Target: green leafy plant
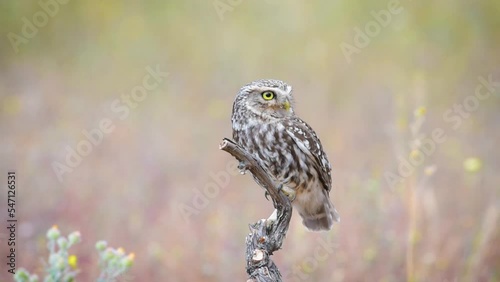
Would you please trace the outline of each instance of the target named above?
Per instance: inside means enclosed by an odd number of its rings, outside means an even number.
[[[125,256],[125,251],[121,248],[115,249],[107,247],[107,242],[103,241],[98,241],[96,244],[96,249],[98,250],[100,259],[99,260],[100,267],[102,271],[97,281],[100,282],[113,281],[117,278],[123,274],[132,266],[134,258],[134,253],[131,253]]]
[[[49,253],[48,260],[44,262],[45,276],[43,282],[71,282],[76,281],[76,276],[80,271],[77,265],[78,259],[76,255],[70,255],[69,252],[70,247],[81,242],[81,234],[77,231],[73,232],[66,237],[62,236],[56,224],[48,230],[46,236],[48,241],[47,246]],[[101,273],[97,281],[101,282],[116,281],[117,278],[125,273],[132,266],[134,259],[134,253],[126,254],[122,248],[115,249],[108,246],[106,241],[97,241],[96,246],[99,256],[99,265],[101,269]],[[14,281],[19,282],[36,282],[40,281],[38,275],[29,273],[26,269],[20,268],[14,276]]]

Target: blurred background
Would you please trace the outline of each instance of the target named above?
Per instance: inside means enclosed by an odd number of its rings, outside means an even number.
[[[314,1],[302,2],[268,1],[50,1],[36,1],[3,1],[0,5],[0,157],[0,180],[5,184],[8,170],[17,171],[17,266],[42,275],[41,259],[47,256],[45,232],[56,223],[64,235],[78,229],[84,240],[70,251],[78,257],[79,281],[94,281],[99,274],[95,241],[102,240],[135,254],[134,266],[121,281],[242,281],[246,280],[244,250],[248,224],[269,216],[273,207],[249,175],[242,176],[234,172],[233,157],[217,148],[222,138],[231,136],[230,118],[233,99],[241,86],[259,78],[283,79],[294,87],[297,113],[316,130],[333,165],[333,189],[330,195],[343,220],[327,233],[307,232],[295,213],[283,249],[272,256],[287,281],[500,281],[499,173],[500,101],[500,1]],[[438,128],[447,138],[428,154],[421,148]],[[0,220],[6,222],[7,189],[2,187]],[[0,228],[1,256],[7,253],[7,229]],[[0,267],[0,281],[11,281],[4,262]],[[404,172],[403,163],[409,159],[419,163]],[[103,122],[109,133],[98,131]]]

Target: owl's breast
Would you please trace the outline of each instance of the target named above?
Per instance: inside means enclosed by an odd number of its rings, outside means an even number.
[[[278,182],[291,188],[295,188],[299,186],[305,187],[315,175],[310,170],[314,168],[310,158],[305,155],[295,143],[291,136],[287,133],[285,127],[279,123],[265,123],[263,124],[257,124],[235,128],[233,128],[233,138],[258,161],[261,166]]]

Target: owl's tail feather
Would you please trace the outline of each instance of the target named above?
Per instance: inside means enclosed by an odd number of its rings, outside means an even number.
[[[329,199],[328,199],[324,205],[316,213],[312,215],[306,214],[301,214],[303,220],[303,224],[311,231],[326,231],[331,230],[332,226],[333,226],[333,222],[340,222],[340,218],[338,213]]]

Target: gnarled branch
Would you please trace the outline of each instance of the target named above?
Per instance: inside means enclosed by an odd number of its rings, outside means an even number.
[[[268,282],[281,281],[281,275],[277,267],[270,258],[273,252],[280,249],[288,229],[292,213],[292,208],[291,203],[287,196],[280,192],[276,184],[269,175],[250,154],[235,142],[226,138],[225,137],[220,145],[220,149],[229,153],[240,161],[240,168],[243,172],[247,170],[251,172],[259,181],[272,199],[277,213],[277,218],[273,220],[261,220],[249,226],[251,232],[246,238],[246,260],[247,262],[246,269],[249,276],[249,281],[264,281]]]

